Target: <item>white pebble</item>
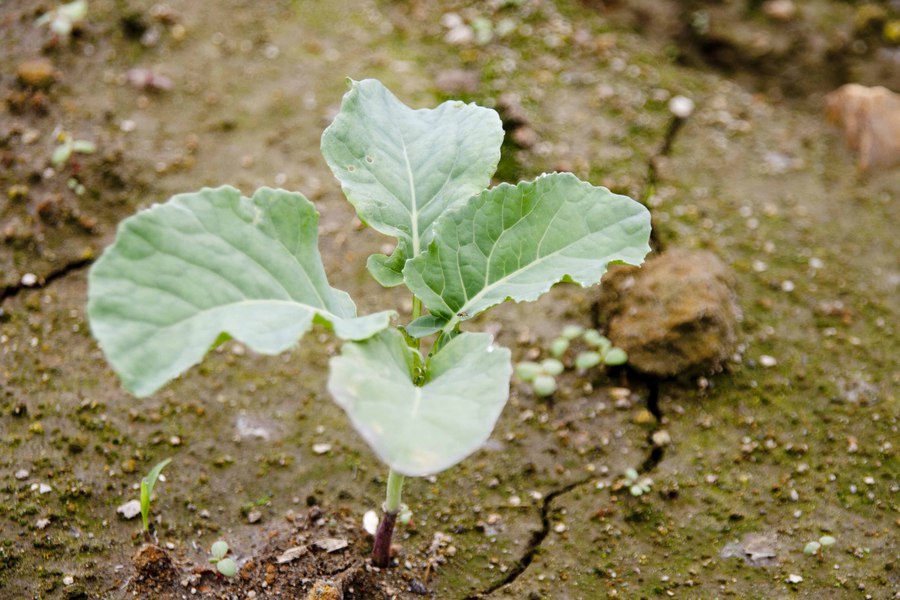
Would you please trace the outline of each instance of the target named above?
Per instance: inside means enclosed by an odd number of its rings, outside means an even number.
[[[21,469],[17,471],[16,470],[15,477],[17,480],[23,480],[28,478],[30,474],[28,470],[26,469]]]
[[[759,359],[760,365],[767,368],[773,367],[777,365],[777,361],[774,357],[767,355],[762,355]]]
[[[682,119],[686,119],[693,113],[695,106],[693,100],[684,96],[678,95],[669,100],[668,107],[671,113],[676,117]]]
[[[787,579],[788,582],[792,584],[797,584],[802,582],[803,581],[803,577],[799,575],[794,574],[790,574]]]
[[[312,446],[313,453],[320,455],[328,453],[332,449],[332,445],[327,443],[317,443]]]
[[[74,582],[74,577],[70,575],[66,575],[63,579],[63,582],[65,586],[69,586],[73,584]]]
[[[129,520],[135,517],[141,513],[141,503],[137,500],[132,500],[121,505],[117,509],[117,513],[121,514],[124,518]]]
[[[369,534],[374,536],[377,530],[379,522],[379,518],[377,514],[374,510],[369,510],[364,514],[363,519],[363,529]]]
[[[52,491],[52,487],[51,486],[47,484],[41,483],[38,489],[39,493],[43,495]]]
[[[781,283],[781,287],[782,291],[786,292],[790,292],[794,291],[795,287],[795,284],[790,280],[786,280]]]
[[[820,269],[824,267],[824,262],[820,259],[816,257],[812,257],[814,258],[810,258],[808,263],[810,268],[816,269]]]
[[[35,285],[38,281],[37,276],[33,273],[25,273],[21,278],[21,284],[26,287],[31,287]]]

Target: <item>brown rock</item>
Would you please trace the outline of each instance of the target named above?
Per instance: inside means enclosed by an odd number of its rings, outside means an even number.
[[[317,581],[309,591],[306,597],[306,600],[342,600],[344,596],[340,587],[332,582]]]
[[[608,336],[615,345],[627,351],[630,365],[639,371],[666,378],[688,372],[712,371],[733,353],[736,340],[736,325],[741,315],[734,289],[734,279],[728,268],[711,252],[674,249],[649,259],[641,269],[626,267],[613,270],[604,279],[600,302],[601,313],[609,319]]]
[[[858,152],[858,165],[861,170],[884,168],[891,168],[900,164],[900,95],[882,87],[867,87],[856,84],[846,84],[826,96],[826,110],[828,119],[840,125],[851,148]]]
[[[22,62],[17,69],[17,76],[20,82],[25,85],[37,88],[43,88],[48,87],[56,80],[56,72],[50,60],[43,58]]]

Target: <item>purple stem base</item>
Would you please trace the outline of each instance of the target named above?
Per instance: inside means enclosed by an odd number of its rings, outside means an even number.
[[[385,568],[389,566],[391,561],[390,555],[392,536],[398,512],[385,512],[376,532],[374,542],[372,554],[372,562],[374,566],[381,568]]]

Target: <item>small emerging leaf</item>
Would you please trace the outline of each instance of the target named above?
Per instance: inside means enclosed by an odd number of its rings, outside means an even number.
[[[236,564],[233,559],[229,558],[224,558],[216,563],[216,568],[223,576],[227,577],[231,577],[235,576],[237,572],[237,568]]]
[[[561,335],[565,338],[571,340],[572,340],[580,336],[584,333],[584,328],[578,325],[568,325],[563,328]]]
[[[548,374],[553,376],[558,375],[564,370],[564,366],[558,359],[548,358],[541,362],[541,367],[544,372]]]
[[[569,339],[564,337],[560,337],[553,340],[550,347],[550,351],[551,355],[557,358],[561,357],[565,353],[569,346]]]
[[[65,164],[70,158],[72,151],[72,145],[69,143],[65,143],[56,147],[51,158],[51,163],[55,166],[59,166]]]
[[[540,364],[532,361],[524,361],[517,363],[515,371],[517,377],[524,381],[531,381],[542,372],[542,368]]]
[[[533,384],[532,384],[535,394],[541,397],[551,396],[556,391],[557,387],[556,379],[552,375],[542,374],[534,378]]]
[[[827,535],[820,537],[819,542],[823,547],[833,546],[836,542],[836,540],[833,536]]]
[[[92,142],[84,140],[77,140],[72,143],[71,148],[73,152],[84,154],[93,154],[96,150],[96,145]]]
[[[212,544],[211,550],[211,554],[214,559],[219,560],[225,557],[228,552],[229,548],[228,543],[222,540],[219,540]]]
[[[142,519],[144,530],[149,530],[149,511],[152,492],[156,482],[162,470],[171,462],[172,458],[167,458],[155,465],[141,481],[140,492],[140,496]]]
[[[611,342],[597,331],[592,329],[590,329],[584,332],[583,338],[588,344],[604,350],[608,349],[611,345]]]
[[[626,363],[628,359],[627,353],[623,350],[614,346],[608,350],[604,356],[603,360],[606,365],[613,366],[621,365]]]
[[[809,555],[815,555],[819,551],[821,547],[821,543],[814,541],[810,541],[812,542],[807,543],[803,550],[804,554]]]
[[[595,366],[601,362],[601,358],[600,353],[589,351],[587,352],[583,352],[578,354],[575,359],[575,365],[578,370],[586,370]]]

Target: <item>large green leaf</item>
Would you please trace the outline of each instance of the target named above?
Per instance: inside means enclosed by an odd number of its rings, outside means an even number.
[[[509,350],[493,346],[491,336],[483,333],[463,333],[452,340],[429,360],[422,388],[413,384],[414,351],[409,349],[400,333],[392,328],[365,341],[345,344],[340,356],[332,358],[328,389],[336,401],[348,414],[354,426],[375,452],[393,470],[408,476],[425,476],[440,472],[458,463],[480,447],[488,438],[508,398],[510,377],[512,369]]]
[[[139,396],[148,395],[199,361],[223,333],[238,339],[259,353],[274,354],[290,348],[312,325],[314,320],[330,326],[341,339],[362,340],[389,326],[390,311],[358,318],[350,296],[329,286],[317,245],[318,214],[311,203],[300,194],[266,188],[259,189],[251,199],[243,198],[238,190],[228,186],[175,196],[165,204],[155,206],[121,222],[115,242],[90,270],[88,313],[92,330],[106,356],[129,390]]]
[[[650,215],[646,208],[628,197],[614,194],[605,188],[592,186],[567,173],[553,173],[515,186],[503,184],[482,193],[464,206],[447,213],[435,225],[436,236],[427,252],[407,262],[403,274],[407,285],[435,316],[445,319],[444,331],[450,331],[457,323],[509,298],[518,301],[533,301],[560,280],[570,280],[584,286],[598,283],[611,261],[639,265],[649,251]]]
[[[460,204],[487,187],[499,161],[503,132],[499,116],[493,110],[457,101],[446,102],[433,109],[413,110],[402,103],[377,80],[351,81],[351,89],[343,98],[340,112],[323,134],[321,148],[326,161],[362,220],[380,232],[398,238],[398,246],[391,256],[373,255],[369,261],[369,271],[383,285],[390,286],[402,283],[401,271],[406,260],[419,254],[433,238],[432,225],[436,218],[449,209]]]

